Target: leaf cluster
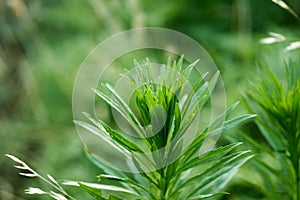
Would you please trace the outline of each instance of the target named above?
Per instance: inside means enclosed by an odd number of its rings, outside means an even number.
[[[272,199],[300,199],[299,187],[300,173],[299,165],[300,147],[299,141],[300,137],[300,69],[298,63],[289,63],[285,65],[286,76],[281,81],[280,77],[272,72],[267,63],[260,72],[260,77],[246,94],[244,99],[247,109],[252,113],[256,113],[258,117],[254,120],[259,129],[261,134],[267,142],[267,146],[260,143],[254,139],[244,134],[243,135],[253,146],[260,154],[253,161],[262,178],[262,184],[258,186],[265,195]],[[261,159],[264,157],[268,159]]]
[[[122,172],[116,169],[106,161],[98,157],[86,149],[88,158],[106,172],[98,176],[100,183],[91,183],[71,181],[64,182],[65,185],[71,185],[80,187],[97,199],[121,199],[125,197],[132,199],[204,199],[220,194],[222,189],[241,165],[251,158],[250,151],[229,153],[241,143],[231,144],[202,153],[198,152],[204,144],[207,137],[223,130],[228,130],[238,125],[247,119],[251,118],[255,115],[244,115],[225,121],[221,121],[232,112],[237,105],[237,103],[231,107],[214,122],[192,130],[193,138],[188,145],[184,145],[185,139],[191,131],[189,129],[193,123],[198,124],[199,111],[208,103],[212,91],[218,81],[219,73],[217,73],[207,82],[205,78],[207,74],[199,77],[192,85],[191,90],[188,90],[189,81],[197,61],[183,68],[183,56],[178,62],[169,60],[166,66],[161,67],[159,82],[155,81],[150,61],[146,61],[144,69],[140,64],[135,62],[137,74],[127,73],[126,77],[135,91],[136,104],[141,117],[137,117],[137,115],[110,84],[102,84],[100,90],[95,90],[96,94],[105,101],[123,117],[136,135],[140,138],[140,142],[135,142],[119,130],[114,130],[102,121],[86,114],[93,125],[83,122],[76,123],[109,142],[130,158],[134,165],[141,173],[134,174]],[[102,180],[111,180],[113,184],[103,184]]]

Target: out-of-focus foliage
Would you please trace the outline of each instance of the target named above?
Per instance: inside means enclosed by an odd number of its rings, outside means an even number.
[[[288,63],[277,66],[270,66],[267,64],[261,65],[257,71],[259,76],[254,78],[248,86],[243,99],[245,106],[250,113],[256,113],[255,123],[245,126],[244,130],[235,135],[228,135],[229,141],[242,140],[246,142],[244,148],[253,150],[255,155],[253,159],[244,166],[237,178],[235,183],[232,183],[233,193],[236,199],[242,198],[265,199],[299,199],[299,143],[300,119],[299,115],[300,103],[299,97],[300,97],[299,83],[300,77],[299,58],[293,59]],[[236,187],[240,188],[237,190],[233,189]]]
[[[253,89],[246,93],[246,100],[247,109],[252,113],[259,115],[255,121],[259,129],[267,144],[261,144],[253,138],[243,134],[258,152],[258,156],[253,160],[253,164],[260,176],[260,180],[250,180],[251,183],[255,185],[270,199],[299,199],[300,191],[300,169],[299,165],[300,153],[299,136],[300,138],[300,73],[299,62],[294,63],[290,63],[285,66],[286,74],[283,78],[283,81],[271,71],[268,66],[263,66],[266,70],[260,71],[260,78],[252,84]]]
[[[287,55],[282,53],[280,44],[276,44],[271,47],[262,47],[258,41],[270,31],[278,32],[286,36],[294,36],[296,31],[293,27],[298,23],[291,15],[270,1],[254,0],[217,0],[213,1],[209,0],[200,1],[192,0],[185,0],[158,2],[131,0],[127,1],[107,0],[70,1],[64,0],[2,0],[0,6],[0,154],[12,153],[30,162],[37,168],[61,178],[69,178],[75,175],[79,179],[85,180],[92,179],[97,169],[90,164],[84,156],[75,130],[72,123],[71,100],[72,89],[77,69],[90,50],[113,33],[137,27],[150,26],[160,26],[178,30],[192,37],[205,47],[213,58],[220,69],[227,90],[228,102],[235,101],[247,80],[246,75],[256,74],[253,69],[256,61],[263,57],[270,61],[270,65],[275,65]],[[0,199],[12,199],[29,198],[23,195],[23,190],[29,181],[15,176],[15,172],[3,157],[0,160]],[[298,13],[300,13],[299,0],[290,0],[286,2]]]

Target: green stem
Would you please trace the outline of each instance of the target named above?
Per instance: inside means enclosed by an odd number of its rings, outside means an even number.
[[[300,198],[299,183],[300,176],[299,171],[299,161],[298,144],[298,136],[297,138],[296,132],[290,124],[288,127],[288,133],[296,133],[294,134],[293,134],[288,138],[289,146],[290,155],[290,159],[292,163],[295,175],[295,180],[294,196],[294,200],[298,200]]]
[[[299,156],[298,152],[295,153],[298,154],[294,157],[296,157],[295,160],[295,166],[296,182],[296,199],[298,200],[300,198],[299,183],[299,178],[300,180],[299,173]]]
[[[165,171],[165,168],[161,168],[163,169],[160,169],[160,176],[161,174],[160,181],[160,200],[166,200],[166,196],[165,198],[167,188],[166,186],[165,173],[164,175]]]
[[[160,181],[160,190],[161,188],[160,195],[160,200],[165,200],[164,192],[165,188],[164,182],[164,178],[161,178]]]

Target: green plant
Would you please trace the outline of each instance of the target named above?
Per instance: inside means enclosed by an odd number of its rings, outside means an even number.
[[[236,103],[214,121],[193,129],[192,141],[184,147],[184,139],[190,137],[191,131],[187,131],[193,123],[198,124],[197,120],[198,114],[209,102],[211,93],[219,79],[219,73],[216,73],[208,83],[204,76],[196,77],[189,92],[185,89],[193,78],[196,62],[184,68],[183,63],[183,56],[179,61],[172,64],[170,58],[166,66],[162,66],[158,84],[154,79],[152,68],[149,60],[145,64],[145,69],[135,61],[137,74],[128,73],[124,75],[132,86],[134,91],[137,111],[133,110],[120,96],[110,84],[102,84],[100,90],[95,90],[96,94],[109,104],[113,108],[126,120],[131,129],[139,138],[138,142],[131,137],[127,136],[119,130],[115,130],[102,121],[93,117],[89,114],[85,114],[92,124],[77,120],[76,124],[90,131],[115,146],[118,150],[132,159],[134,166],[140,173],[134,174],[120,171],[92,153],[86,147],[86,152],[89,159],[106,173],[98,175],[99,183],[92,183],[76,181],[63,181],[62,184],[80,187],[96,199],[147,199],[151,200],[188,199],[206,199],[221,193],[223,188],[232,177],[240,166],[252,157],[249,151],[229,153],[242,143],[235,143],[213,149],[207,152],[200,153],[201,148],[206,146],[206,138],[212,137],[219,132],[230,129],[255,116],[248,114],[231,119],[227,119],[238,103]],[[154,109],[157,105],[161,109]],[[66,197],[68,197],[65,193],[61,193]]]
[[[266,145],[261,143],[245,134],[242,134],[249,142],[257,152],[258,154],[250,163],[255,166],[262,180],[253,182],[269,199],[291,199],[296,200],[300,198],[300,170],[299,166],[300,156],[300,146],[299,142],[300,138],[300,69],[298,63],[290,63],[285,65],[286,75],[283,80],[273,73],[268,65],[265,65],[265,70],[259,71],[260,76],[248,91],[245,96],[245,104],[249,112],[257,114],[255,122],[259,129],[261,134],[266,140]]]

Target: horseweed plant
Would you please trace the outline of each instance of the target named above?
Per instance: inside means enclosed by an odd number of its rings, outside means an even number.
[[[205,75],[196,78],[189,93],[186,89],[191,78],[197,61],[183,68],[183,56],[179,61],[172,64],[169,58],[167,65],[162,65],[158,83],[155,79],[150,62],[145,63],[146,68],[142,68],[136,61],[135,63],[137,74],[128,73],[124,75],[133,88],[135,96],[136,110],[126,103],[114,88],[108,84],[102,84],[100,89],[95,91],[98,96],[106,102],[124,118],[133,131],[139,138],[140,142],[135,142],[119,130],[115,130],[102,121],[85,113],[91,123],[76,121],[75,123],[102,138],[104,137],[126,155],[130,155],[134,164],[133,168],[137,169],[140,173],[122,172],[95,155],[86,148],[86,153],[89,159],[103,170],[105,174],[97,175],[99,183],[93,183],[74,181],[64,181],[59,184],[80,187],[96,199],[120,199],[163,200],[202,199],[209,198],[218,194],[223,194],[222,189],[233,176],[239,167],[252,157],[249,151],[230,152],[241,143],[234,143],[213,149],[209,151],[200,153],[201,147],[205,146],[205,139],[212,136],[219,131],[229,130],[255,115],[246,114],[229,120],[228,117],[238,103],[236,103],[214,121],[192,130],[193,137],[191,142],[184,146],[184,138],[189,137],[191,124],[197,124],[197,113],[205,107],[211,97],[211,91],[215,86],[219,77],[218,71],[209,81],[205,81]],[[71,198],[68,194],[62,191],[60,186],[55,188],[66,198]],[[152,109],[157,106],[164,109]],[[33,193],[40,194],[37,189]],[[164,122],[161,127],[161,120]]]
[[[254,184],[270,199],[291,199],[296,200],[300,199],[300,170],[299,166],[300,156],[300,147],[299,143],[300,137],[300,71],[299,64],[291,62],[285,66],[286,72],[286,77],[282,80],[271,71],[266,64],[265,70],[260,70],[261,77],[245,95],[245,104],[249,111],[258,115],[255,122],[259,129],[261,134],[267,140],[267,145],[263,145],[245,134],[241,134],[252,144],[254,150],[258,151],[258,155],[251,162],[256,168],[262,179],[262,184],[256,184],[260,182],[256,180]]]

